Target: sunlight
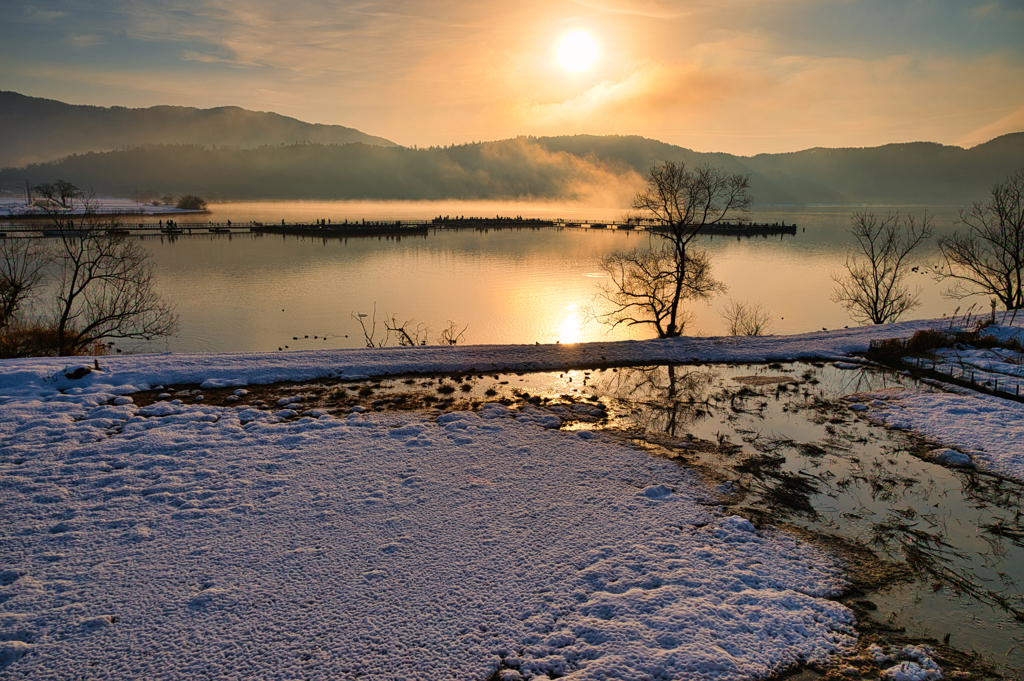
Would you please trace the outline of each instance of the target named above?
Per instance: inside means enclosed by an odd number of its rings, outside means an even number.
[[[580,342],[581,332],[581,325],[577,313],[577,307],[574,303],[567,307],[568,314],[559,327],[560,332],[558,341],[562,344],[574,344]]]
[[[592,37],[585,31],[579,30],[570,33],[563,38],[558,48],[558,60],[563,68],[571,72],[581,72],[591,68],[598,56],[598,46]]]

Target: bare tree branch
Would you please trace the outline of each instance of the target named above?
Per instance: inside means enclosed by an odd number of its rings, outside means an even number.
[[[71,355],[103,339],[132,339],[149,340],[174,334],[179,326],[171,305],[158,294],[148,252],[134,239],[115,233],[119,224],[117,217],[100,215],[94,200],[85,196],[69,183],[64,183],[69,186],[37,189],[43,195],[50,191],[63,200],[59,208],[47,208],[58,232],[53,258],[58,278],[49,321],[57,331],[59,355]]]
[[[947,292],[950,297],[961,298],[977,294],[994,295],[1008,310],[1024,308],[1024,168],[992,188],[989,201],[984,204],[976,203],[960,212],[959,220],[967,229],[942,238],[939,243],[947,268],[939,273],[940,279],[949,279],[953,282]]]
[[[368,330],[364,320],[368,315],[361,313],[353,312],[351,316],[358,321],[362,329],[365,344],[367,348],[384,347],[387,343],[389,338],[389,334],[385,335],[384,339],[379,341],[375,341],[376,327],[376,304],[374,304],[373,312],[369,329]]]
[[[770,312],[764,309],[761,303],[749,303],[738,301],[730,301],[729,305],[720,314],[726,325],[728,333],[733,336],[758,336],[766,334],[770,331],[772,318]]]
[[[413,320],[407,320],[399,323],[395,315],[391,315],[390,320],[385,320],[384,325],[387,331],[395,334],[398,339],[399,345],[405,347],[413,347],[422,345],[426,345],[427,337],[430,329],[421,323],[416,325],[414,329],[409,327],[416,322]]]
[[[49,260],[49,254],[44,241],[37,239],[0,239],[0,329],[5,328],[14,321],[22,307],[36,292],[44,279],[46,265]]]
[[[464,338],[465,331],[468,329],[468,323],[460,330],[454,321],[448,320],[446,327],[440,331],[436,338],[437,342],[441,345],[445,345],[454,346]]]
[[[896,210],[880,221],[872,212],[854,213],[848,231],[856,240],[860,254],[846,257],[846,274],[833,273],[832,278],[837,284],[830,299],[840,304],[850,312],[852,318],[861,323],[883,324],[897,321],[901,316],[919,305],[919,291],[912,293],[904,282],[911,270],[909,257],[923,242],[932,236],[931,218],[926,212],[919,226],[912,214],[905,217]]]
[[[598,296],[612,305],[608,312],[597,315],[597,319],[613,327],[621,325],[651,325],[661,339],[680,335],[693,316],[680,308],[680,302],[688,300],[708,300],[726,289],[725,285],[713,277],[710,257],[706,251],[691,249],[687,252],[681,267],[674,248],[666,246],[659,249],[639,249],[634,251],[610,253],[601,260],[600,267],[611,278],[611,284],[604,287]]]
[[[668,242],[666,248],[650,250],[632,257],[619,257],[608,262],[608,271],[619,290],[605,291],[604,297],[617,307],[602,318],[610,324],[647,324],[652,326],[660,337],[673,337],[681,335],[689,317],[680,305],[687,299],[706,298],[725,289],[720,281],[705,292],[700,291],[710,283],[710,264],[706,254],[692,258],[687,250],[704,225],[720,222],[730,217],[744,219],[753,201],[748,193],[749,177],[704,165],[689,171],[683,163],[666,162],[657,164],[647,171],[645,188],[634,197],[631,208],[636,212],[629,220],[653,222],[655,232]],[[692,275],[686,271],[691,266],[704,267]]]

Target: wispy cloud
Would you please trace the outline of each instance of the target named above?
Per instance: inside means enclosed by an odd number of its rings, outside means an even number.
[[[515,3],[486,0],[251,0],[164,0],[158,4],[141,0],[36,0],[11,12],[11,21],[0,25],[0,87],[58,98],[75,92],[88,103],[134,105],[173,103],[200,106],[234,105],[283,113],[310,121],[348,125],[407,144],[428,144],[554,133],[635,133],[693,147],[750,153],[826,145],[856,146],[913,139],[955,142],[981,131],[1015,125],[1012,113],[1024,105],[1024,11],[1017,0],[932,0],[927,3],[893,3],[888,0],[525,0]],[[593,72],[571,75],[557,68],[553,49],[562,34],[578,27],[594,33],[602,54]]]

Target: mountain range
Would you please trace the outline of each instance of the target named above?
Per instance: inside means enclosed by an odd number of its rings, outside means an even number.
[[[355,142],[383,146],[395,146],[393,142],[342,126],[311,124],[273,113],[255,112],[235,107],[221,107],[206,109],[176,106],[157,106],[141,109],[72,105],[54,100],[32,97],[9,91],[0,91],[0,130],[6,131],[0,147],[0,167],[15,166],[51,161],[73,154],[115,150],[151,144],[196,144],[249,148],[264,145],[290,144],[302,141],[329,144],[346,144]]]
[[[637,136],[591,136],[528,137],[424,149],[409,148],[341,126],[310,124],[282,116],[230,107],[203,110],[181,107],[136,109],[77,106],[6,92],[0,94],[0,166],[0,189],[9,190],[62,178],[102,195],[124,196],[192,193],[215,199],[492,199],[595,200],[624,205],[642,182],[642,174],[654,163],[667,160],[712,165],[750,176],[751,192],[758,204],[960,205],[984,199],[991,187],[1024,165],[1024,133],[1008,134],[969,149],[927,142],[902,143],[866,148],[817,148],[791,153],[745,156],[699,152]]]

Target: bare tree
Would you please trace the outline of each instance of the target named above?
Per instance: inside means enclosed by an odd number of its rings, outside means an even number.
[[[398,321],[395,315],[384,321],[384,325],[389,334],[393,332],[398,340],[399,346],[406,347],[412,347],[426,345],[427,339],[429,332],[429,328],[421,323],[416,323],[415,320]]]
[[[37,239],[0,239],[0,329],[5,328],[14,321],[17,314],[24,304],[36,291],[44,279],[48,255],[44,242]]]
[[[873,212],[854,213],[848,231],[856,240],[860,255],[848,255],[845,265],[846,273],[833,273],[832,278],[837,284],[830,299],[846,308],[854,320],[863,323],[883,324],[897,321],[901,316],[919,305],[919,291],[911,292],[904,281],[911,271],[910,256],[923,242],[932,236],[931,219],[926,212],[919,225],[912,215],[902,216],[896,211],[890,213],[881,221]]]
[[[54,247],[53,260],[57,274],[56,291],[48,320],[57,333],[59,355],[73,355],[104,339],[132,339],[149,340],[174,334],[179,326],[171,305],[157,293],[150,256],[137,240],[118,233],[118,218],[99,214],[95,200],[85,197],[76,189],[62,209],[48,209],[59,234]],[[39,192],[45,195],[45,187]]]
[[[946,266],[939,274],[940,278],[954,280],[946,294],[957,299],[976,294],[994,295],[1008,310],[1024,308],[1024,168],[992,188],[988,203],[976,203],[960,212],[959,220],[967,229],[938,239]]]
[[[464,334],[468,327],[468,324],[459,329],[457,323],[449,319],[446,327],[440,331],[436,338],[437,342],[441,345],[445,345],[454,346],[464,338]]]
[[[414,320],[399,321],[396,315],[388,316],[385,312],[385,317],[382,323],[384,330],[384,338],[377,338],[376,304],[374,305],[372,317],[366,313],[354,312],[350,315],[360,324],[367,348],[387,347],[393,333],[400,347],[410,347],[426,345],[429,333],[429,327]],[[462,335],[460,331],[448,344],[454,345]],[[450,328],[454,331],[454,323],[449,322]],[[370,317],[369,326],[365,320]]]
[[[713,277],[710,256],[706,251],[691,249],[685,252],[683,263],[678,261],[679,253],[675,248],[667,247],[640,249],[629,252],[614,252],[601,259],[600,267],[611,279],[610,285],[604,287],[598,295],[612,305],[609,312],[597,315],[598,319],[614,327],[623,324],[629,326],[652,325],[660,338],[679,336],[693,316],[679,307],[683,300],[708,300],[717,294],[725,291],[725,285]]]
[[[384,347],[387,342],[387,337],[379,341],[375,339],[376,329],[377,325],[376,318],[376,304],[374,303],[373,315],[371,319],[369,328],[368,329],[365,320],[369,315],[359,312],[354,312],[350,315],[360,324],[364,337],[364,343],[367,348]]]
[[[83,194],[79,188],[70,182],[59,179],[52,183],[45,183],[35,186],[34,189],[37,194],[47,200],[50,204],[59,206],[61,210],[67,211],[73,208],[75,204],[83,199]]]
[[[771,328],[771,313],[763,308],[761,303],[751,303],[730,300],[729,305],[719,314],[725,323],[729,335],[759,336],[768,333]]]
[[[666,162],[657,164],[647,171],[645,188],[634,197],[630,222],[651,223],[655,233],[668,243],[663,247],[610,256],[604,267],[612,276],[615,289],[604,291],[604,297],[616,307],[603,318],[613,324],[649,324],[661,338],[681,336],[689,315],[681,306],[685,300],[707,298],[723,290],[724,286],[710,277],[710,262],[706,253],[689,254],[690,245],[705,225],[718,223],[730,217],[743,220],[752,202],[748,193],[749,177],[704,165],[688,171],[684,163]]]
[[[176,207],[180,209],[188,210],[205,211],[207,210],[207,202],[202,197],[194,195],[184,195],[177,200]]]

